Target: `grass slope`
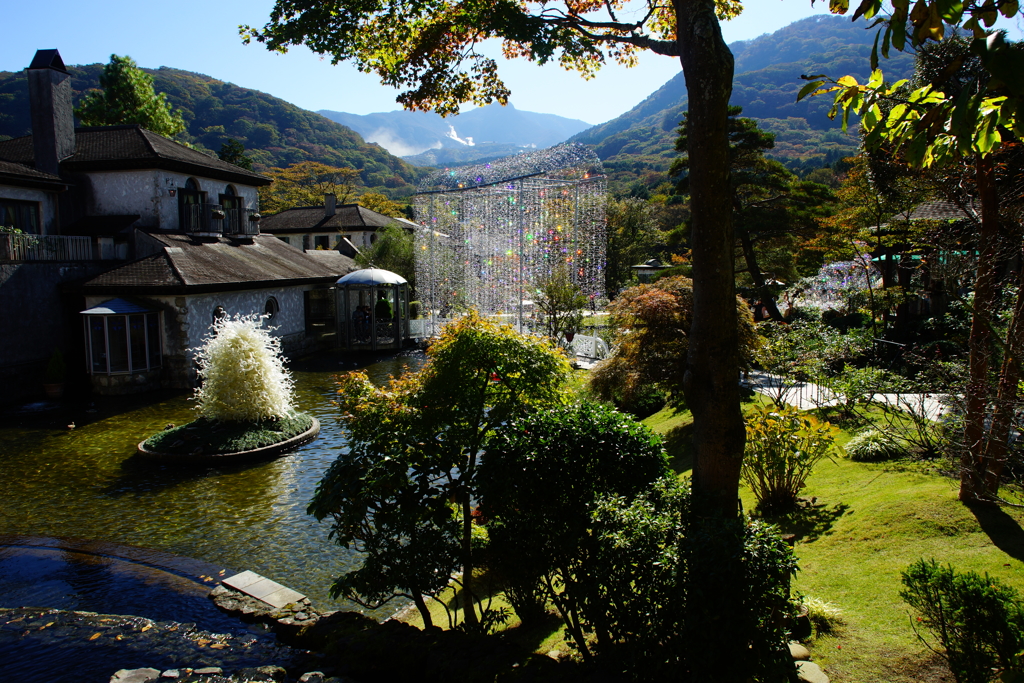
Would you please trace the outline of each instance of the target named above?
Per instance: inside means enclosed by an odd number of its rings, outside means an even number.
[[[800,570],[794,582],[794,591],[829,602],[842,609],[846,625],[834,635],[822,636],[810,643],[813,656],[835,683],[903,683],[953,680],[947,668],[916,636],[913,627],[915,616],[899,597],[901,572],[918,558],[932,558],[961,570],[989,574],[1024,592],[1024,514],[1021,510],[966,506],[957,500],[958,482],[942,474],[932,465],[917,462],[855,463],[844,457],[823,461],[812,474],[803,495],[808,501],[801,510],[773,521],[786,533],[795,533]],[[677,470],[684,477],[691,467],[689,440],[692,416],[666,409],[643,421],[666,438],[666,446]],[[741,492],[745,509],[754,510],[754,499],[745,488]],[[843,432],[842,444],[851,437]]]

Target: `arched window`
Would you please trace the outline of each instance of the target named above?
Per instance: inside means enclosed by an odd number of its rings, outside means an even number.
[[[219,202],[225,215],[224,222],[224,232],[227,234],[239,234],[244,233],[244,201],[242,197],[238,195],[236,189],[233,185],[229,184],[225,188],[223,193],[219,195]]]
[[[179,221],[181,229],[186,232],[195,232],[200,231],[201,224],[201,206],[205,201],[205,194],[201,189],[198,181],[191,177],[186,180],[185,185],[179,192]]]

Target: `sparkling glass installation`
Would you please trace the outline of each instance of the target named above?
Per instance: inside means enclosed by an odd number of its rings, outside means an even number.
[[[600,160],[592,150],[581,145],[565,144],[476,166],[447,169],[433,173],[423,181],[415,198],[415,217],[423,228],[417,236],[417,291],[425,312],[443,319],[471,307],[486,315],[500,315],[520,323],[528,315],[539,284],[562,265],[586,296],[603,297],[606,236],[605,205],[606,182]]]

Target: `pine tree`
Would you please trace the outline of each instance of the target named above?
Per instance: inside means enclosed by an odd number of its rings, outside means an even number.
[[[184,131],[186,127],[180,111],[173,111],[164,94],[155,92],[152,77],[140,69],[131,57],[111,55],[111,60],[105,67],[99,79],[103,90],[92,90],[84,96],[75,113],[84,125],[91,126],[138,124],[150,131],[166,137],[172,137]]]

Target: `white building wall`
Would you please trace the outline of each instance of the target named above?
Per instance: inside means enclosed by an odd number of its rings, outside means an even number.
[[[58,234],[58,218],[56,194],[38,189],[4,185],[0,185],[0,198],[23,201],[34,202],[39,205],[39,216],[41,229],[43,234]]]
[[[197,348],[209,332],[213,319],[213,311],[220,305],[230,315],[264,314],[268,298],[273,297],[278,301],[279,311],[272,320],[265,323],[273,328],[270,333],[281,338],[286,344],[289,340],[300,339],[305,335],[305,310],[303,293],[310,287],[297,286],[185,296],[177,295],[161,295],[130,298],[154,309],[164,311],[162,348],[165,358],[172,356],[184,356],[187,367],[192,367],[195,360],[193,349]],[[86,309],[118,297],[112,295],[86,296]]]
[[[273,296],[278,302],[279,312],[266,324],[273,328],[272,335],[284,338],[305,334],[305,325],[303,287],[289,287],[188,296],[188,346],[197,347],[208,332],[213,320],[213,312],[219,306],[223,307],[229,316],[239,315],[260,314],[264,313],[268,299]]]
[[[90,172],[89,176],[92,187],[94,204],[92,211],[98,215],[140,215],[140,226],[175,231],[179,226],[178,213],[179,201],[176,190],[184,187],[189,177],[195,178],[201,190],[206,192],[206,202],[215,204],[219,203],[219,195],[224,192],[229,183],[225,181],[155,169],[147,170]],[[258,195],[256,187],[237,183],[231,183],[237,195],[243,198],[247,208],[258,210]],[[176,196],[170,196],[173,189]]]

